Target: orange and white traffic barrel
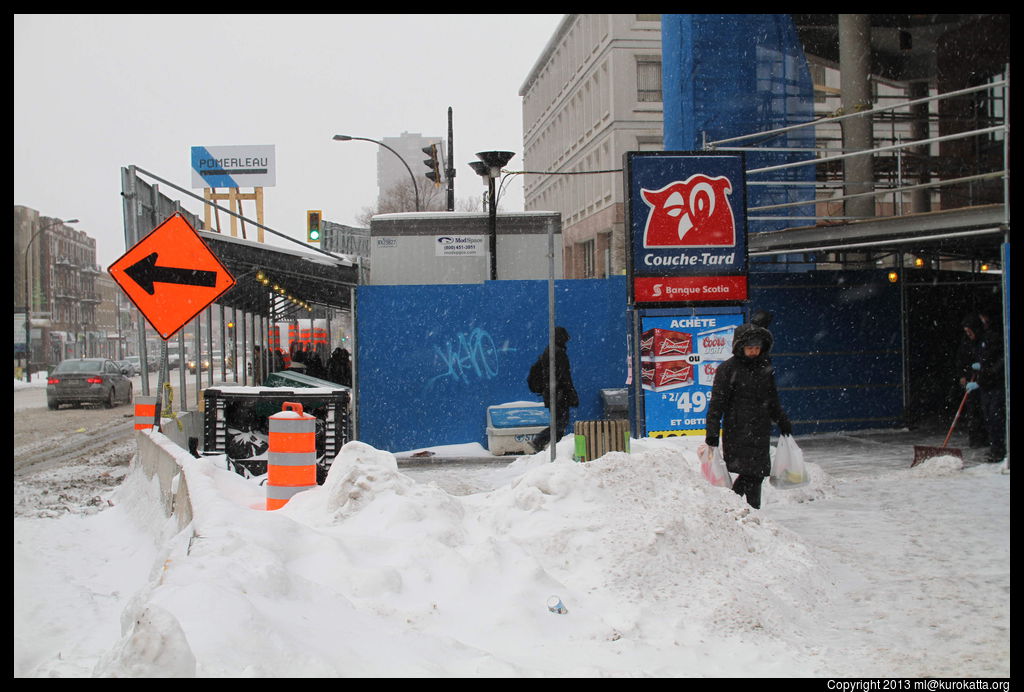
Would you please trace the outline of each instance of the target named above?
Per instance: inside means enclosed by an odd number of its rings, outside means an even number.
[[[134,430],[152,430],[156,426],[159,417],[160,399],[158,396],[136,396],[134,402]]]
[[[274,510],[283,506],[297,493],[317,486],[316,465],[317,461],[316,446],[316,417],[303,412],[301,403],[283,402],[282,411],[269,417],[269,434],[267,490],[266,510]]]

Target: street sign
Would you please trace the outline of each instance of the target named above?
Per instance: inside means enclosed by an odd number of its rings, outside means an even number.
[[[156,228],[110,266],[108,272],[162,338],[167,340],[210,304],[236,284],[235,279],[181,214],[175,213]]]
[[[674,307],[683,305],[737,303],[748,299],[748,267],[745,166],[742,154],[715,152],[627,152],[624,157],[626,184],[627,260],[630,302],[651,307]]]
[[[210,147],[196,146],[191,148],[192,188],[212,188],[271,187],[275,185],[276,176],[275,172],[276,160],[274,145],[243,145]]]

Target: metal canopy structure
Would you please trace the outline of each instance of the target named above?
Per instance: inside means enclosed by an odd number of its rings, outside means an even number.
[[[351,288],[358,283],[358,266],[343,258],[273,246],[209,231],[199,231],[199,235],[236,278],[237,285],[222,296],[218,303],[228,307],[257,314],[279,317],[296,305],[289,297],[312,306],[319,305],[344,310],[351,310]]]
[[[205,199],[159,176],[132,165],[121,170],[126,249],[134,248],[171,216],[179,213],[234,280],[234,285],[218,297],[215,303],[204,310],[205,322],[198,315],[187,324],[192,324],[194,354],[215,354],[213,316],[213,306],[220,309],[218,348],[222,349],[220,364],[222,378],[227,381],[228,360],[248,365],[244,368],[232,368],[236,382],[257,384],[261,373],[271,372],[270,350],[279,347],[267,328],[273,322],[326,317],[329,325],[332,310],[352,311],[354,290],[359,281],[360,267],[348,257],[313,247]],[[296,247],[272,245],[205,230],[199,217],[183,208],[180,201],[162,194],[161,185],[241,220],[244,228],[248,225],[269,233]],[[159,394],[168,398],[164,405],[170,409],[169,362],[166,336],[160,346],[161,356]],[[139,313],[139,352],[142,357],[144,376],[148,371],[146,364],[147,343],[145,318]],[[188,398],[185,370],[183,366],[179,372],[181,411],[187,410]],[[203,368],[195,367],[196,406],[201,406]],[[180,328],[177,332],[178,348],[183,353],[187,350],[184,331]],[[142,394],[150,395],[149,377],[143,376]],[[212,387],[214,364],[205,371]],[[260,348],[261,361],[248,360]],[[326,308],[319,315],[313,311],[316,307]],[[225,327],[237,320],[227,334]]]
[[[304,306],[320,306],[351,311],[351,288],[358,284],[359,267],[344,257],[313,247],[203,198],[167,180],[135,166],[122,169],[122,192],[125,208],[125,246],[131,248],[172,213],[180,213],[189,221],[210,249],[232,274],[238,283],[218,300],[218,305],[274,319],[309,316]],[[180,203],[164,195],[157,185],[162,184],[217,210],[294,244],[295,248],[283,247],[242,239],[214,231],[204,231],[199,218],[181,207]],[[139,176],[145,176],[157,182],[149,184]]]
[[[911,253],[930,254],[948,259],[974,260],[978,262],[999,263],[1000,247],[1007,229],[1005,204],[993,204],[983,206],[836,223],[752,234],[749,241],[750,256],[763,256],[792,253],[831,252]]]

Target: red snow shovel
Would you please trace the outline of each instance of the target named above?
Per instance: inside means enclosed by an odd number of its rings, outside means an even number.
[[[947,445],[964,407],[971,390],[967,390],[964,395],[952,423],[948,433],[941,447],[914,445],[914,456],[911,468],[926,460],[937,457],[944,456],[953,456],[962,460],[963,456],[962,451],[958,448],[949,448]]]

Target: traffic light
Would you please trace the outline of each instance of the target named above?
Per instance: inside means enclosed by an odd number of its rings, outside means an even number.
[[[322,212],[319,210],[307,210],[307,242],[321,242],[321,220]]]
[[[424,163],[429,170],[425,175],[427,178],[434,182],[435,187],[440,187],[442,183],[438,154],[437,144],[432,144],[426,147],[421,150],[431,158],[425,159]]]

